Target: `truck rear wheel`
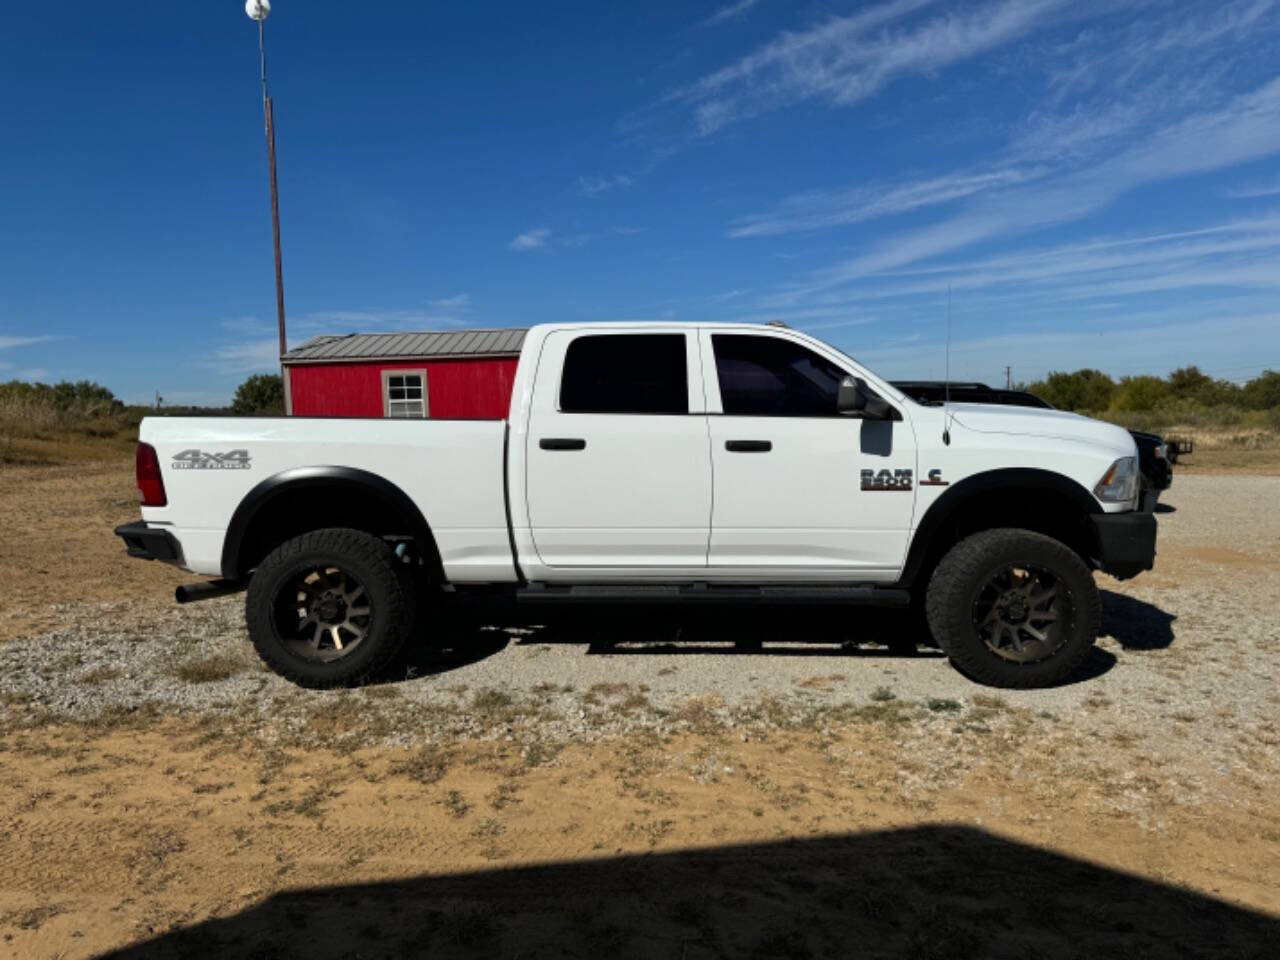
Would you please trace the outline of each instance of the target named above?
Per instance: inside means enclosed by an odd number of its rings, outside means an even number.
[[[355,529],[333,528],[310,532],[285,542],[264,558],[251,579],[245,605],[250,636],[260,657],[272,670],[304,687],[319,688],[356,685],[372,677],[396,656],[412,630],[414,606],[410,577],[404,576],[390,547],[379,538]]]
[[[1091,572],[1075,552],[1057,540],[1031,531],[1016,529],[994,529],[976,533],[953,546],[935,568],[926,592],[925,607],[931,633],[955,666],[977,682],[1005,688],[1035,688],[1061,683],[1081,665],[1096,639],[1100,621],[1100,599]]]

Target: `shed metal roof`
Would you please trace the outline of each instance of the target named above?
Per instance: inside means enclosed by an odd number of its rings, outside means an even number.
[[[284,358],[286,363],[314,361],[362,360],[431,357],[505,356],[518,355],[527,332],[525,328],[505,328],[383,333],[360,333],[318,336],[287,352]]]

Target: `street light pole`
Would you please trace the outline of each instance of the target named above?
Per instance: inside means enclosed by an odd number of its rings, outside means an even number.
[[[280,233],[273,111],[272,101],[268,91],[265,50],[264,23],[271,9],[270,0],[246,0],[245,9],[248,16],[257,22],[266,137],[268,152],[271,214],[272,220],[279,348],[283,376],[283,357],[287,350]]]

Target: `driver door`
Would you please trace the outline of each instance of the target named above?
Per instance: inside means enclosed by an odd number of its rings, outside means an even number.
[[[836,410],[840,381],[853,372],[793,335],[701,330],[705,363],[713,484],[709,572],[730,576],[744,568],[757,568],[759,575],[793,580],[836,579],[888,580],[896,578],[905,557],[914,506],[915,441],[910,425],[895,408],[896,420],[868,420],[842,415]],[[880,477],[897,475],[897,482],[862,485],[862,474],[867,470]]]

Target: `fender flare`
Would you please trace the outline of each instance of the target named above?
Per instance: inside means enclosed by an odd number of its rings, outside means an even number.
[[[400,487],[383,477],[367,471],[345,466],[314,466],[289,469],[266,478],[248,492],[234,511],[224,539],[221,560],[222,576],[228,579],[241,579],[248,571],[240,569],[239,558],[246,536],[263,510],[279,498],[297,490],[318,487],[333,487],[372,495],[405,525],[405,532],[412,537],[424,562],[432,574],[443,580],[442,563],[434,537],[418,506]]]
[[[949,486],[926,510],[912,537],[899,585],[910,586],[919,576],[936,538],[954,516],[976,498],[1004,489],[1038,489],[1064,496],[1079,507],[1085,515],[1095,515],[1103,512],[1096,498],[1079,483],[1059,473],[1035,468],[1001,468],[972,475]]]

